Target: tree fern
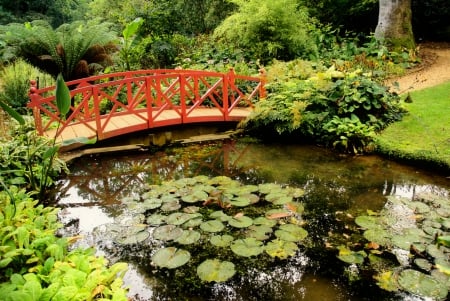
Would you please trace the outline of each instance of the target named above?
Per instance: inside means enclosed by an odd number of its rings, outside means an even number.
[[[34,21],[25,25],[19,24],[10,24],[0,29],[0,38],[4,39],[9,47],[15,48],[17,56],[22,57],[35,66],[55,77],[61,73],[66,81],[71,80],[89,75],[89,68],[86,67],[87,71],[82,73],[79,72],[81,65],[89,66],[90,64],[101,65],[105,64],[107,56],[107,52],[104,46],[116,39],[116,34],[109,29],[109,24],[91,25],[87,25],[81,22],[77,22],[70,24],[63,24],[55,30],[47,23],[43,21]]]

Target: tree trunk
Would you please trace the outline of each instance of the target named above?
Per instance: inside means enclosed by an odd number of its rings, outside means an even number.
[[[375,32],[375,38],[384,42],[390,47],[395,50],[403,48],[413,49],[415,46],[414,37],[412,29],[411,16],[412,16],[411,5],[411,0],[379,0],[379,12],[378,23]]]

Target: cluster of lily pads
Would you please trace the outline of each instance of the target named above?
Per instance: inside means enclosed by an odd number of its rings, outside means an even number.
[[[206,258],[197,267],[197,275],[204,282],[221,282],[229,280],[236,272],[233,256],[244,258],[260,256],[283,259],[294,256],[299,248],[298,244],[307,237],[308,233],[302,226],[301,214],[304,209],[299,199],[304,193],[303,189],[282,186],[274,183],[267,183],[256,185],[245,185],[226,176],[221,176],[210,178],[206,176],[197,176],[192,178],[186,178],[164,182],[160,185],[148,185],[139,198],[129,198],[122,201],[127,205],[128,219],[121,218],[127,222],[109,225],[103,228],[115,243],[120,245],[151,244],[154,249],[151,256],[151,264],[159,269],[176,269],[190,262],[194,255],[191,250],[195,250],[195,246],[209,247],[217,253],[228,253],[233,255],[228,258],[218,257]]]
[[[385,206],[379,213],[368,212],[372,214],[355,217],[355,222],[360,228],[366,241],[364,247],[356,243],[354,247],[340,245],[338,258],[345,262],[356,265],[362,268],[369,266],[376,270],[375,278],[380,287],[389,291],[406,291],[415,295],[441,300],[445,299],[450,289],[450,202],[448,198],[431,194],[419,194],[413,200],[406,198],[390,196]]]

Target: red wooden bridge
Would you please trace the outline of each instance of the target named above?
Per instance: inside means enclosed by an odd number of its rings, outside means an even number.
[[[100,75],[68,82],[72,103],[69,114],[63,118],[59,114],[54,93],[55,87],[38,88],[34,81],[30,90],[30,102],[28,106],[32,108],[38,133],[56,139],[61,142],[82,137],[102,140],[116,136],[157,127],[190,123],[240,121],[249,115],[255,102],[265,96],[263,72],[257,77],[237,75],[232,69],[227,73],[212,72],[208,71],[159,69],[124,72]]]

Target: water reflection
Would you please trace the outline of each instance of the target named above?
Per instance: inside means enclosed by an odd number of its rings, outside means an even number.
[[[431,193],[448,196],[450,189],[450,181],[444,177],[405,166],[374,156],[342,156],[314,146],[290,145],[267,145],[233,141],[187,146],[167,149],[163,152],[131,154],[119,156],[95,156],[81,158],[70,166],[71,174],[59,182],[56,197],[58,205],[63,207],[62,214],[66,220],[77,220],[77,232],[87,234],[85,245],[96,245],[89,233],[97,226],[109,223],[122,213],[121,199],[138,195],[143,185],[160,183],[166,180],[201,175],[213,176],[225,175],[245,183],[275,182],[304,188],[308,192],[303,200],[306,209],[305,216],[309,222],[309,229],[313,244],[308,255],[300,254],[286,265],[274,270],[256,273],[249,272],[249,276],[238,283],[215,285],[210,292],[210,299],[202,297],[189,300],[277,300],[371,300],[370,292],[365,296],[360,296],[342,285],[339,278],[340,270],[329,272],[337,260],[334,253],[323,253],[326,235],[330,232],[342,231],[336,223],[335,213],[343,210],[358,212],[382,209],[386,202],[386,196],[393,195],[411,198],[418,193]],[[130,261],[131,267],[126,277],[127,283],[140,285],[131,285],[130,296],[136,296],[135,300],[170,300],[170,287],[159,283],[140,262]],[[397,296],[394,300],[401,300],[411,297]]]

